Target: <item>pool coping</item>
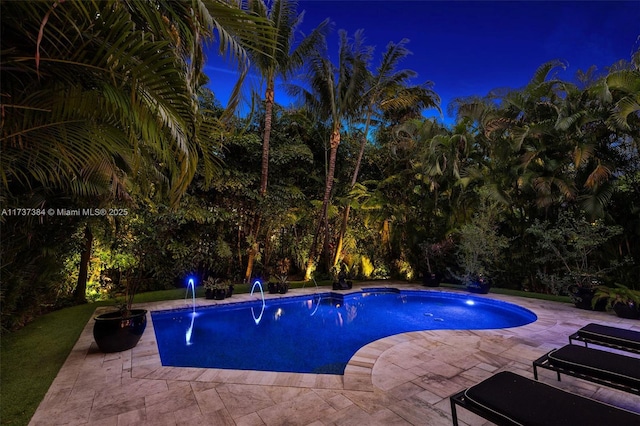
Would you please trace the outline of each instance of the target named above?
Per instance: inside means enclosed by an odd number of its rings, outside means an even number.
[[[184,380],[206,382],[220,382],[253,385],[278,385],[309,388],[319,388],[341,390],[353,390],[373,392],[374,386],[372,379],[373,368],[377,359],[383,352],[399,343],[414,339],[422,339],[425,332],[438,330],[429,330],[405,332],[381,338],[360,347],[350,359],[343,374],[327,374],[271,371],[261,370],[241,370],[207,367],[182,367],[164,366],[161,362],[153,320],[152,312],[159,312],[190,309],[192,305],[178,301],[182,305],[159,309],[141,304],[135,307],[149,309],[148,326],[151,336],[145,331],[145,349],[132,348],[132,377],[143,379],[165,380],[175,378],[177,374]],[[507,302],[494,297],[458,291],[442,287],[434,288],[418,287],[398,288],[398,286],[375,286],[359,285],[351,289],[318,291],[311,287],[306,291],[314,291],[302,294],[297,293],[277,294],[264,294],[265,300],[282,299],[302,299],[315,294],[345,296],[362,292],[388,291],[400,294],[412,292],[426,293],[431,292],[444,293],[458,296],[462,295],[477,299],[487,299],[523,308],[511,301]],[[261,300],[255,296],[241,294],[220,300],[204,300],[196,304],[196,308],[201,307],[253,304]],[[504,330],[508,328],[477,329],[473,330]],[[150,344],[156,348],[155,353],[149,349]],[[180,369],[179,372],[172,369]],[[524,308],[533,313],[530,309]]]

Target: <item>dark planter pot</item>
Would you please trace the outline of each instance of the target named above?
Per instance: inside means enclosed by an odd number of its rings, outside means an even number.
[[[344,290],[351,289],[353,285],[353,281],[347,280],[341,279],[341,280],[337,282],[333,282],[333,290]]]
[[[213,292],[213,298],[216,300],[224,300],[227,294],[227,290],[225,289],[214,289]]]
[[[230,284],[226,292],[226,297],[231,297],[233,294],[234,289],[234,285]]]
[[[440,284],[440,278],[434,273],[424,272],[422,278],[422,283],[424,286],[431,287],[438,287]]]
[[[484,278],[474,278],[469,281],[466,285],[467,291],[478,294],[488,294],[491,287],[491,283],[488,279]]]
[[[106,353],[115,352],[119,352],[130,349],[136,346],[142,335],[146,327],[147,321],[147,310],[141,309],[133,309],[128,317],[124,318],[120,312],[114,312],[98,315],[95,319],[93,331],[94,338],[100,350]]]
[[[277,283],[271,282],[269,282],[268,285],[268,290],[269,294],[277,294],[278,292],[278,288]]]
[[[640,319],[640,308],[632,303],[624,303],[620,302],[613,305],[613,309],[617,315],[619,317],[627,319]]]
[[[205,292],[205,298],[208,299],[214,299],[214,291],[211,289],[206,289]]]
[[[278,283],[277,286],[277,293],[282,294],[283,294],[287,293],[289,288],[289,284],[284,284]]]
[[[605,298],[596,303],[595,307],[591,304],[596,291],[595,288],[590,288],[580,287],[576,285],[573,285],[568,288],[569,295],[571,299],[575,306],[581,309],[590,310],[601,311],[605,311],[607,302]]]

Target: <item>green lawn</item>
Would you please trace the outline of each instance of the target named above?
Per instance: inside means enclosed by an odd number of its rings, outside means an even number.
[[[0,417],[2,425],[27,425],[78,338],[82,330],[96,308],[105,303],[98,303],[72,307],[53,312],[43,316],[18,331],[2,335],[0,370]]]
[[[50,313],[39,318],[22,329],[2,336],[0,366],[0,420],[2,425],[27,425],[77,340],[82,330],[97,307],[112,304],[108,302],[98,302],[64,309]],[[185,289],[176,289],[137,294],[135,301],[139,303],[185,298]],[[492,289],[491,292],[526,297],[532,297],[569,303],[569,298],[523,292],[514,290]],[[235,289],[236,293],[245,293],[250,291],[250,285],[237,285]],[[304,283],[295,282],[290,285],[292,289],[303,287]],[[331,281],[323,281],[318,284],[324,288],[330,287]],[[196,294],[201,298],[204,292],[202,288],[198,288]],[[461,288],[460,286],[442,285],[449,288]]]

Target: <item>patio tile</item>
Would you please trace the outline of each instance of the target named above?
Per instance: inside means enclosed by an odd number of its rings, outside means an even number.
[[[319,420],[320,424],[339,425],[349,426],[356,424],[368,424],[372,423],[372,416],[368,413],[364,411],[359,407],[355,405],[350,405],[350,406],[328,415]]]
[[[198,410],[198,405],[195,396],[190,386],[170,386],[169,390],[165,392],[157,393],[145,397],[145,406],[148,411],[152,411],[158,413],[167,413],[174,412],[181,409],[185,409]]]
[[[139,396],[137,397],[133,396],[127,399],[112,401],[96,407],[90,407],[90,415],[88,420],[91,422],[138,410],[145,408],[145,396]]]
[[[126,425],[138,425],[146,421],[146,411],[143,407],[141,409],[130,411],[126,413],[118,415],[115,418],[117,426]],[[104,419],[105,424],[112,421],[113,417],[108,417],[110,418]]]
[[[222,400],[226,408],[233,418],[241,417],[253,412],[257,412],[262,409],[268,407],[273,406],[275,403],[265,391],[264,387],[260,387],[249,385],[243,385],[231,384],[229,385],[222,385],[216,388],[218,394]]]
[[[425,390],[416,384],[412,382],[406,382],[402,384],[391,389],[389,392],[390,395],[399,400],[405,399],[413,396]]]
[[[352,401],[341,394],[337,394],[325,400],[329,405],[337,411],[343,410],[344,408],[354,405]]]
[[[231,423],[232,425],[234,424],[238,426],[261,426],[265,424],[257,413],[254,412],[240,418],[236,419],[235,423]]]
[[[259,410],[258,414],[265,424],[277,426],[282,425],[305,425],[317,420],[324,418],[335,411],[332,407],[313,392],[307,390],[305,393],[294,397],[288,398],[270,407]]]
[[[420,399],[415,398],[411,400],[403,400],[389,406],[388,408],[408,422],[415,425],[424,424],[432,426],[450,426],[451,420],[448,414],[440,410]]]

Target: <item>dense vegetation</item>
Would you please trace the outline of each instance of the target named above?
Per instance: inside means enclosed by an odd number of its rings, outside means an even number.
[[[66,304],[104,297],[113,286],[135,280],[142,290],[168,288],[182,284],[187,276],[225,276],[239,281],[276,272],[300,276],[330,276],[344,262],[353,278],[393,277],[414,280],[431,268],[455,281],[472,267],[503,287],[563,295],[568,284],[619,283],[637,289],[640,275],[640,51],[614,64],[599,76],[592,70],[578,73],[574,81],[559,80],[554,74],[562,62],[541,63],[526,87],[456,100],[450,107],[457,120],[449,127],[421,116],[426,108],[439,108],[439,100],[430,83],[412,84],[413,71],[400,68],[408,52],[405,41],[391,42],[382,54],[367,46],[361,33],[341,34],[335,64],[324,37],[330,26],[325,21],[303,41],[295,37],[300,18],[296,1],[250,2],[250,12],[227,0],[152,1],[3,2],[1,31],[2,169],[2,329],[16,328],[42,312]],[[251,63],[267,82],[266,94],[254,113],[242,118],[221,107],[205,85],[203,43],[216,37],[222,51],[238,59],[240,77]],[[298,108],[286,109],[273,102],[274,77],[290,78],[293,69],[307,77],[302,81],[288,81],[288,91],[300,101]]]

